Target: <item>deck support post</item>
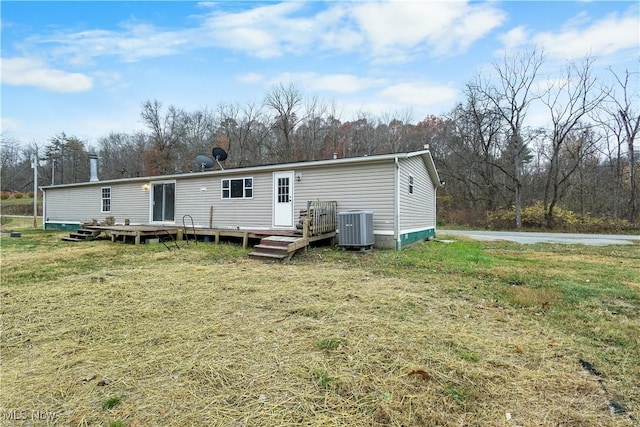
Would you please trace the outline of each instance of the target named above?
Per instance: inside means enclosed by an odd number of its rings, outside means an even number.
[[[135,244],[138,245],[140,244],[141,240],[141,234],[140,232],[136,232],[135,235]],[[127,237],[123,235],[123,240]]]
[[[215,244],[219,244],[220,240],[220,231],[218,230],[216,230],[215,235]]]
[[[248,246],[248,232],[245,232],[243,235],[243,249],[246,249]]]
[[[303,238],[305,238],[305,239],[309,237],[310,225],[311,220],[310,219],[308,216],[304,221],[303,224]]]

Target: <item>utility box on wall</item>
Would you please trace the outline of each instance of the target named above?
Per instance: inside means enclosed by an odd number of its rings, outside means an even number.
[[[346,247],[366,249],[371,249],[375,242],[373,223],[373,211],[357,211],[338,212],[338,236],[339,246]]]

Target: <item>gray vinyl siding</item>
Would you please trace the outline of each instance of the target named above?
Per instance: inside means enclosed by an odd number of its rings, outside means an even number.
[[[222,174],[202,180],[178,181],[176,191],[178,195],[176,210],[176,219],[180,214],[180,222],[183,214],[193,215],[196,225],[209,226],[210,208],[213,207],[212,224],[214,228],[271,228],[271,195],[272,191],[271,182],[272,172],[239,171],[233,174]],[[242,179],[245,178],[253,178],[253,198],[222,198],[221,183],[222,179]],[[200,190],[205,187],[207,188],[206,193]]]
[[[428,173],[424,161],[420,155],[401,160],[399,183],[400,207],[400,229],[401,233],[405,230],[425,229],[436,225],[435,197],[435,188],[431,178]],[[413,176],[413,194],[409,193],[410,177]]]
[[[394,178],[395,164],[391,159],[383,162],[373,162],[339,166],[335,167],[309,168],[296,170],[296,174],[301,173],[301,180],[295,183],[294,213],[296,222],[300,210],[305,209],[309,200],[316,200],[337,201],[338,212],[353,210],[364,210],[373,211],[374,231],[394,232]]]
[[[125,219],[129,219],[132,223],[148,223],[148,193],[142,187],[142,183],[104,183],[99,185],[92,185],[77,187],[70,187],[57,189],[53,188],[46,190],[46,216],[49,221],[72,221],[85,222],[93,220],[103,221],[107,217],[112,216],[116,218],[116,222],[123,223]],[[111,188],[111,211],[102,213],[102,190],[105,186]]]
[[[214,228],[269,228],[271,224],[271,172],[248,172],[238,171],[234,173],[210,174],[200,176],[192,175],[170,179],[150,180],[150,183],[175,182],[175,224],[182,226],[184,217],[185,224],[190,226],[192,217],[195,227],[208,227],[211,219]],[[253,178],[253,198],[239,199],[221,199],[221,180],[226,179],[240,179],[243,178]],[[145,221],[149,222],[149,212],[147,212]],[[213,207],[213,216],[210,215]]]
[[[90,187],[60,189],[53,191],[47,189],[46,196],[46,210],[45,214],[48,220],[53,221],[83,221],[110,215],[101,213],[101,187],[95,186]]]

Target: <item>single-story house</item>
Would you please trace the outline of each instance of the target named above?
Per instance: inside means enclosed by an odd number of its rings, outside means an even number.
[[[295,229],[299,211],[305,209],[309,200],[336,201],[338,213],[359,210],[373,212],[373,224],[376,247],[401,249],[408,244],[434,236],[436,225],[436,190],[441,183],[430,152],[425,151],[269,165],[146,177],[99,181],[95,174],[89,182],[41,187],[44,195],[43,207],[44,229],[76,229],[84,222],[114,217],[117,224],[146,225],[182,226],[185,214],[191,217],[196,227],[270,230]]]

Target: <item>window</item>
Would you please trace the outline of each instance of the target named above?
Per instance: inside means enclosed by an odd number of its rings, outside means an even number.
[[[253,198],[253,178],[241,178],[239,179],[223,179],[221,184],[222,188],[222,192],[221,196],[223,199],[230,198]]]
[[[110,213],[111,211],[111,188],[109,187],[103,187],[101,190],[101,212],[104,213]]]
[[[413,194],[414,190],[414,180],[413,176],[409,176],[409,193],[412,194]]]

